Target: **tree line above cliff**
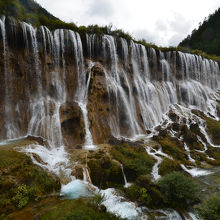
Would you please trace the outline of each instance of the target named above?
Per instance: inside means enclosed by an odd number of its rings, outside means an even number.
[[[13,17],[18,20],[27,22],[37,27],[42,26],[40,25],[47,26],[50,30],[61,29],[68,29],[79,32],[81,34],[86,34],[84,33],[102,35],[107,34],[112,35],[118,37],[123,37],[128,41],[132,40],[137,43],[141,44],[148,48],[151,47],[157,50],[166,51],[179,51],[196,54],[208,59],[212,59],[220,62],[220,42],[220,9],[218,10],[201,24],[198,30],[194,30],[192,34],[182,41],[178,47],[158,47],[157,45],[147,42],[143,39],[137,40],[130,34],[126,32],[121,29],[113,29],[111,25],[102,26],[94,25],[76,27],[78,26],[74,22],[68,23],[63,21],[55,17],[33,0],[0,0],[0,15],[4,15],[9,17]]]
[[[198,29],[194,29],[190,35],[180,43],[180,46],[185,47],[191,49],[196,49],[201,50],[209,54],[214,54],[219,56],[220,54],[220,7],[219,9],[215,11],[215,13],[208,16],[208,18],[205,18],[203,22],[199,25]]]

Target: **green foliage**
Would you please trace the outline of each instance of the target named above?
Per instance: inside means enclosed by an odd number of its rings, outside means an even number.
[[[163,176],[174,171],[180,171],[181,169],[180,164],[177,162],[168,158],[164,158],[161,164],[160,165],[159,170],[159,174]]]
[[[92,204],[96,207],[98,208],[100,206],[104,199],[104,196],[99,193],[95,195],[92,199]]]
[[[211,197],[204,201],[201,205],[196,207],[197,210],[201,218],[205,220],[219,220],[220,218],[220,196],[216,194],[213,194]]]
[[[112,149],[111,153],[115,159],[119,161],[123,165],[124,169],[124,171],[129,182],[130,181],[134,181],[138,176],[143,175],[150,174],[153,166],[154,164],[154,159],[146,153],[146,151],[142,146],[134,147],[125,144],[121,146],[114,146]]]
[[[190,177],[188,177],[183,174],[179,172],[172,172],[172,173],[165,175],[158,183],[158,187],[159,185],[164,201],[164,202],[173,207],[185,207],[190,204],[191,204],[196,201],[197,195],[197,189],[195,184]]]
[[[151,179],[150,175],[142,175],[137,178],[134,184],[133,184],[129,187],[124,189],[125,194],[128,199],[134,201],[135,201],[143,205],[154,208],[162,207],[163,205],[162,197],[160,193],[157,185],[151,181]]]
[[[200,51],[203,51],[209,54],[214,54],[219,56],[220,54],[220,9],[217,9],[214,14],[211,15],[207,18],[199,25],[198,29],[193,30],[191,35],[190,35],[180,43],[180,46],[186,47],[191,49],[194,50],[193,52],[204,54]]]
[[[49,22],[57,21],[61,21],[53,16],[33,0],[1,0],[0,5],[0,14],[8,16],[12,16],[17,19],[31,23],[36,26],[38,26],[45,23],[47,20],[46,24],[50,25],[49,24]]]
[[[33,201],[37,201],[43,197],[48,194],[56,191],[60,189],[60,183],[58,179],[54,176],[50,176],[43,170],[34,165],[29,157],[24,154],[15,151],[9,147],[1,147],[0,152],[0,173],[4,172],[4,177],[0,177],[0,214],[5,212],[26,206],[29,202]]]
[[[29,198],[29,193],[26,185],[23,184],[19,186],[16,190],[16,194],[12,199],[12,200],[16,205],[18,208],[22,208],[28,204]]]
[[[147,189],[139,186],[135,184],[132,184],[131,186],[126,189],[125,190],[126,196],[133,201],[137,201],[143,204],[144,205],[148,206],[150,203],[152,199],[151,198]]]

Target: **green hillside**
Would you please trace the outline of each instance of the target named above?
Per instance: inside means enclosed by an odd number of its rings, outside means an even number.
[[[63,27],[61,28],[71,28],[76,27],[76,25],[72,23],[66,23],[55,17],[33,0],[0,0],[0,14],[3,15],[7,16],[11,16],[19,20],[27,22],[32,24],[35,26],[45,25],[52,29]]]
[[[192,34],[182,41],[179,46],[180,46],[195,50],[195,49],[204,51],[205,52],[209,54],[220,55],[220,9],[216,10],[214,14],[212,14],[201,23],[200,24],[199,28],[192,31]]]

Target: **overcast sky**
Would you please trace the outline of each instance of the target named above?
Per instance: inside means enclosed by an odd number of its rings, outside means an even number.
[[[220,5],[220,0],[37,0],[42,6],[55,16],[67,22],[74,22],[79,26],[92,24],[107,25],[111,24],[115,27],[122,29],[130,34],[137,39],[141,39],[144,38],[148,42],[154,43],[160,46],[175,46],[190,33],[193,29],[198,27],[199,22],[203,21],[205,17],[214,12]]]

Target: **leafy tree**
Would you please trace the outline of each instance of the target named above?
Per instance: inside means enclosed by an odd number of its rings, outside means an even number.
[[[172,206],[173,207],[179,207],[183,206],[185,207],[190,204],[194,202],[197,197],[197,189],[195,184],[190,177],[185,176],[185,175],[180,172],[173,172],[166,175],[160,180],[158,184],[165,203]]]
[[[220,55],[220,8],[216,10],[214,14],[209,15],[209,17],[204,19],[203,23],[199,23],[199,25],[198,29],[193,29],[192,34],[187,36],[187,38],[182,41],[179,45],[180,46],[192,49],[196,49],[201,50],[209,54]]]

